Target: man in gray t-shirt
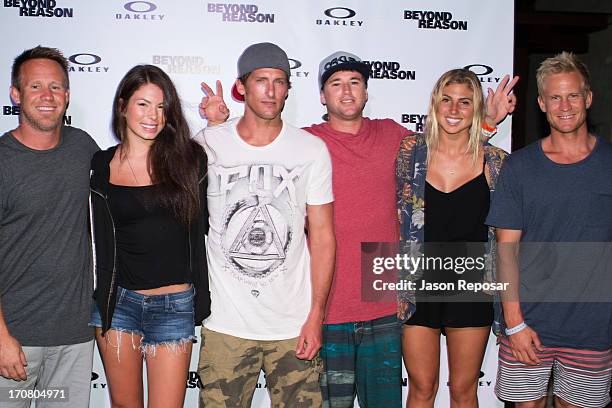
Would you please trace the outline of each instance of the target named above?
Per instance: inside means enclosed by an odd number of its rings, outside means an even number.
[[[63,118],[69,99],[69,86],[66,60],[58,50],[44,47],[37,47],[23,53],[14,60],[12,75],[11,97],[20,106],[19,127],[0,137],[0,401],[2,406],[28,407],[30,403],[29,398],[14,398],[28,395],[15,390],[57,390],[56,401],[66,401],[72,407],[88,407],[93,347],[93,331],[88,326],[93,287],[92,266],[87,223],[88,173],[91,157],[98,147],[88,134],[78,129],[62,126]]]
[[[612,367],[612,304],[609,300],[610,286],[609,246],[612,236],[612,143],[588,132],[586,118],[592,99],[587,68],[576,56],[564,52],[543,62],[537,73],[539,106],[546,116],[552,132],[547,137],[514,153],[503,165],[486,223],[495,227],[498,241],[498,270],[501,280],[514,283],[514,289],[501,294],[505,332],[500,340],[498,374],[495,390],[499,399],[515,402],[517,407],[545,408],[548,384],[551,377],[556,406],[571,407],[602,407],[608,405]]]

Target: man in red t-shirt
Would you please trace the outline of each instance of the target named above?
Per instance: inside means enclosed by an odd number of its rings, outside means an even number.
[[[324,399],[332,407],[352,407],[356,394],[361,407],[401,407],[401,328],[396,316],[397,302],[365,302],[362,295],[361,242],[398,242],[399,234],[395,197],[395,161],[401,140],[410,132],[391,119],[371,119],[363,117],[363,111],[368,98],[367,85],[371,68],[355,55],[340,50],[324,59],[319,65],[319,80],[321,103],[327,107],[327,121],[305,129],[325,140],[332,158],[335,224],[337,245],[336,266],[333,286],[328,300],[321,353],[326,368],[320,381]]]

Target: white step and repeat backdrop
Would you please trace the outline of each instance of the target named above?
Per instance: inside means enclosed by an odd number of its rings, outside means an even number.
[[[291,60],[293,86],[283,114],[284,119],[296,125],[319,123],[325,108],[319,104],[317,81],[318,63],[322,58],[339,49],[355,53],[371,63],[374,75],[369,84],[369,100],[365,114],[377,118],[390,117],[413,131],[422,131],[430,91],[436,79],[447,69],[469,66],[480,78],[484,88],[495,87],[505,73],[512,72],[513,28],[513,0],[477,2],[446,0],[391,0],[374,2],[369,0],[316,0],[302,1],[256,0],[246,3],[219,3],[205,0],[101,1],[67,0],[3,0],[0,15],[5,40],[0,55],[4,62],[0,69],[0,77],[6,91],[3,97],[1,125],[3,131],[16,127],[18,111],[9,98],[11,61],[23,50],[40,44],[60,48],[70,60],[71,100],[64,122],[88,131],[103,149],[116,143],[109,129],[112,99],[119,80],[131,66],[141,63],[155,64],[165,70],[174,80],[182,98],[184,111],[194,132],[204,125],[197,108],[202,95],[200,81],[211,83],[220,78],[233,116],[240,115],[243,106],[229,97],[231,85],[235,78],[237,56],[251,43],[266,41],[277,43],[286,50]],[[481,405],[486,407],[501,406],[493,394],[496,366],[496,346],[491,338],[479,382]],[[108,407],[107,382],[97,353],[92,378],[91,407]],[[193,352],[186,406],[197,407],[198,380],[196,374],[197,352]],[[449,407],[446,359],[442,357],[441,384],[436,406]],[[510,145],[510,124],[506,120],[493,142],[509,151]],[[269,407],[263,376],[255,394],[253,407]]]

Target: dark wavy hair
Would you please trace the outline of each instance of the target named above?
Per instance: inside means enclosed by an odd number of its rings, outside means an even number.
[[[148,65],[137,65],[128,71],[119,84],[113,101],[112,128],[115,135],[122,143],[127,145],[125,113],[129,99],[142,85],[153,84],[159,87],[163,94],[163,107],[166,123],[164,127],[157,136],[148,154],[148,171],[152,181],[157,186],[155,200],[171,210],[175,217],[182,223],[187,226],[197,217],[201,206],[206,204],[200,202],[198,180],[200,166],[206,166],[205,157],[202,147],[190,138],[190,130],[183,114],[179,97],[173,82],[165,72],[156,66]]]

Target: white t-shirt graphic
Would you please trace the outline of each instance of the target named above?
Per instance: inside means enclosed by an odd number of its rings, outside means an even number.
[[[207,150],[209,156],[207,200],[210,217],[210,229],[207,242],[207,248],[211,295],[211,315],[203,323],[208,329],[242,338],[260,340],[279,340],[297,337],[310,309],[311,299],[310,261],[304,229],[307,205],[322,205],[333,201],[331,161],[325,144],[319,138],[285,123],[276,139],[266,146],[252,146],[241,139],[236,130],[237,118],[222,125],[206,129],[195,137]]]

